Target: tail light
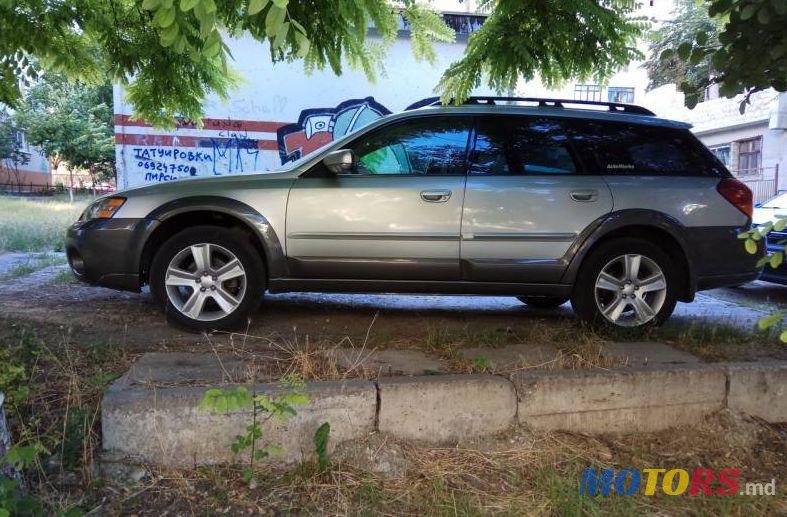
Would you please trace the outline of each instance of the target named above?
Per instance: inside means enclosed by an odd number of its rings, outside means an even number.
[[[753,196],[751,190],[742,182],[736,179],[730,178],[724,178],[718,184],[716,188],[719,193],[723,197],[730,203],[746,215],[751,218],[753,211]]]

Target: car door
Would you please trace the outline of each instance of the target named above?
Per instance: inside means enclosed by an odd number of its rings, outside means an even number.
[[[566,266],[567,252],[578,236],[590,223],[613,208],[610,190],[601,176],[583,174],[582,164],[571,144],[564,123],[557,117],[507,115],[478,117],[468,176],[463,213],[461,255],[467,280],[536,283],[558,282]]]
[[[459,253],[460,226],[465,180],[467,149],[472,122],[468,117],[446,116],[425,116],[395,121],[363,134],[346,146],[354,151],[357,164],[349,174],[331,174],[320,164],[297,179],[290,193],[287,214],[287,254],[293,276],[305,278],[408,280],[456,280],[460,278]]]

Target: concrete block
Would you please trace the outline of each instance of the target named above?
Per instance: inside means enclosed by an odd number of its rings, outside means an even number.
[[[787,422],[787,362],[775,363],[751,363],[730,365],[727,369],[729,380],[729,387],[727,405],[730,410],[737,411],[761,418],[772,423]]]
[[[246,410],[217,415],[201,411],[197,407],[205,392],[206,387],[132,388],[121,382],[105,394],[102,404],[103,447],[106,451],[127,456],[131,459],[166,466],[183,467],[230,462],[233,458],[229,447],[237,435],[244,433],[252,418],[251,410]],[[376,409],[376,389],[371,381],[351,380],[307,383],[306,390],[312,401],[306,406],[299,408],[297,416],[283,423],[270,419],[262,423],[263,441],[281,445],[286,452],[271,459],[281,463],[293,463],[314,456],[313,434],[326,420],[331,426],[329,446],[333,448],[337,443],[362,436],[374,430]],[[275,393],[281,387],[270,385],[257,385],[256,392]]]
[[[378,383],[380,402],[378,430],[403,439],[420,440],[437,443],[490,434],[503,430],[514,424],[516,411],[516,396],[512,383],[503,377],[488,375],[441,375],[412,378],[401,377],[380,379]]]
[[[677,425],[696,423],[705,416],[724,407],[726,376],[722,368],[695,366],[655,370],[649,369],[596,370],[547,372],[543,371],[527,371],[511,375],[518,394],[518,422],[535,428],[590,433],[654,431]]]

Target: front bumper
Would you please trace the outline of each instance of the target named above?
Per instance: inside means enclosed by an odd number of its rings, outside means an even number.
[[[118,219],[110,218],[76,222],[67,230],[66,245],[66,252],[69,264],[77,278],[91,284],[123,290],[139,291],[141,286],[140,261],[146,240],[159,221],[152,219],[124,218]]]

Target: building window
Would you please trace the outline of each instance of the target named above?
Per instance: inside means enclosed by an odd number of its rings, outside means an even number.
[[[729,167],[730,161],[731,148],[729,144],[715,146],[710,148],[711,152],[726,166],[724,167]]]
[[[634,103],[634,87],[608,87],[607,90],[608,101],[618,103]]]
[[[576,84],[574,91],[574,100],[601,101],[601,89],[599,85],[586,85]]]
[[[762,138],[759,137],[751,139],[738,141],[738,174],[754,174],[758,173],[761,165],[761,148]]]

